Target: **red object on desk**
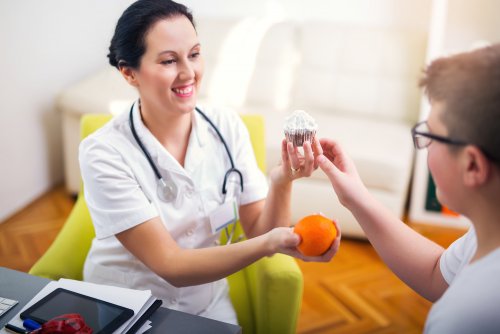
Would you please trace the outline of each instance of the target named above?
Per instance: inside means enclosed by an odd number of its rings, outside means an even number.
[[[78,314],[65,314],[54,318],[50,320],[43,324],[41,328],[30,333],[32,334],[92,334],[93,330],[87,325],[82,317]]]

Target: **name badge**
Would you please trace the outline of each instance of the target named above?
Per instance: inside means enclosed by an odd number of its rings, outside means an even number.
[[[212,233],[215,234],[219,232],[230,224],[234,223],[239,219],[238,206],[236,199],[227,200],[211,213],[209,217],[210,218],[210,222]]]

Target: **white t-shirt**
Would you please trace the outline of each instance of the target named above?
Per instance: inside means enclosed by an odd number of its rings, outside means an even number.
[[[197,112],[193,111],[193,125],[189,140],[184,167],[179,164],[143,124],[136,103],[133,112],[134,123],[137,134],[148,151],[163,178],[174,181],[179,191],[176,201],[168,203],[160,200],[157,194],[157,178],[130,130],[129,111],[115,117],[106,125],[81,142],[79,158],[84,184],[85,198],[94,224],[96,235],[84,265],[84,279],[95,283],[123,286],[140,290],[150,289],[155,296],[162,299],[165,307],[210,317],[210,309],[217,308],[217,303],[228,303],[227,280],[177,289],[155,274],[121,245],[114,235],[155,217],[159,216],[167,229],[181,248],[202,248],[216,245],[220,236],[211,232],[209,214],[223,202],[222,186],[225,173],[230,167],[229,159],[223,145],[213,128]],[[257,165],[247,129],[238,114],[225,110],[203,109],[222,134],[231,152],[235,165],[243,174],[244,190],[239,199],[240,206],[266,198],[268,189],[267,180]]]
[[[449,286],[441,298],[432,306],[425,325],[425,333],[445,334],[450,333],[456,334],[467,333],[500,333],[500,247],[479,260],[469,263],[477,248],[477,241],[475,231],[472,226],[465,235],[453,243],[443,254],[440,260],[440,269]]]

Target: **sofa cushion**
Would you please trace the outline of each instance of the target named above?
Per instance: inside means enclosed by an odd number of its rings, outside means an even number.
[[[295,82],[292,107],[300,109],[304,106],[329,113],[356,115],[395,120],[412,121],[416,120],[418,113],[420,94],[417,84],[417,80],[424,63],[426,38],[424,32],[411,30],[393,29],[386,27],[354,27],[328,22],[303,22],[299,29],[298,40],[298,48],[302,58]]]
[[[336,221],[340,226],[342,237],[346,236],[351,237],[363,238],[364,234],[359,224],[349,210],[342,206],[336,198],[332,187],[329,182],[315,179],[307,179],[303,178],[295,181],[294,183],[291,202],[291,217],[293,222],[298,222],[299,219],[313,213],[320,213]],[[406,200],[405,193],[396,195],[392,192],[369,187],[369,191],[372,196],[397,217],[403,217]]]

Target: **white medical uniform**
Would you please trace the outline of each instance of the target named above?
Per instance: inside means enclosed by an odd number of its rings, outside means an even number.
[[[94,224],[96,235],[84,265],[84,280],[92,282],[152,291],[153,295],[163,300],[166,307],[223,321],[237,323],[236,316],[228,295],[228,287],[226,279],[206,284],[180,288],[176,288],[154,273],[121,245],[114,235],[155,217],[159,216],[171,235],[181,248],[202,248],[216,246],[220,235],[211,233],[209,214],[223,203],[222,186],[225,173],[231,166],[223,145],[213,128],[196,111],[192,112],[192,127],[183,168],[144,126],[136,102],[133,108],[134,125],[137,133],[164,179],[174,181],[179,191],[176,201],[168,203],[160,200],[157,194],[157,179],[143,152],[132,135],[129,120],[129,111],[115,117],[106,125],[81,142],[79,156],[86,201]],[[244,190],[239,199],[240,206],[266,198],[268,189],[267,180],[257,166],[247,129],[237,113],[226,110],[202,109],[222,133],[232,154],[235,165],[243,174]]]
[[[471,227],[465,235],[454,242],[443,254],[440,259],[440,269],[449,287],[441,297],[432,307],[427,318],[424,332],[428,334],[434,333],[439,334],[445,334],[449,333],[458,334],[479,333],[483,334],[492,333],[500,333],[500,247],[480,259],[471,263],[470,262],[477,249],[477,239],[474,227]]]

